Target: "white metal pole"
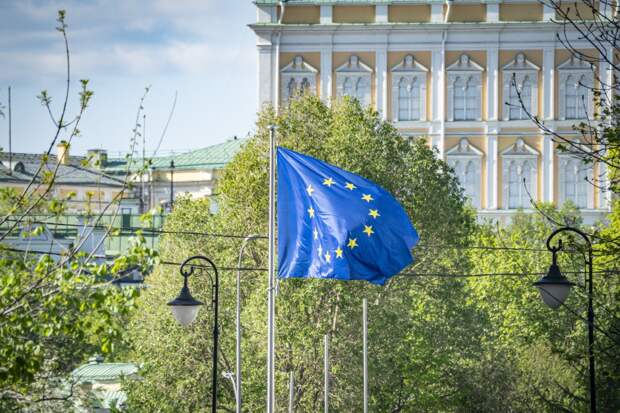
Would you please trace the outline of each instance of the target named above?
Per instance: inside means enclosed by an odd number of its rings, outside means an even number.
[[[367,300],[365,297],[363,300],[363,412],[368,413],[368,365],[367,330]]]
[[[326,334],[324,337],[324,413],[329,413],[329,335]]]
[[[294,375],[293,371],[290,371],[289,376],[290,374],[289,383],[289,402],[288,413],[293,413],[294,395]]]
[[[242,261],[243,255],[248,242],[259,237],[259,235],[254,234],[246,237],[243,241],[239,254],[236,281],[236,378],[235,382],[237,391],[236,392],[236,413],[241,413],[242,405],[242,397],[241,384],[242,380],[241,365],[241,341],[242,337],[241,332],[241,306],[240,302],[241,296],[241,289],[240,285]]]
[[[275,125],[271,125],[269,129],[269,214],[269,236],[268,259],[268,336],[267,363],[267,413],[274,413],[275,409],[275,390],[274,375],[275,371],[274,366],[275,351],[274,340],[274,317],[275,313],[274,290],[274,283],[275,273],[274,269],[275,231],[275,211],[274,211],[275,197]]]

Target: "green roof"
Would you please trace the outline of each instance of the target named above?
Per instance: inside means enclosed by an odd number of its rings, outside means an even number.
[[[123,376],[129,376],[137,373],[138,367],[131,363],[113,363],[91,362],[77,368],[72,372],[72,376],[79,382],[108,381],[118,380]]]
[[[222,143],[183,153],[166,156],[151,158],[151,167],[156,170],[169,169],[172,161],[174,162],[175,170],[184,169],[188,170],[195,169],[218,169],[222,168],[231,161],[234,156],[241,148],[247,139],[239,139],[235,137]],[[127,159],[109,159],[104,170],[108,173],[125,173],[127,166]],[[142,164],[142,158],[133,158],[136,167],[131,170],[137,170]]]

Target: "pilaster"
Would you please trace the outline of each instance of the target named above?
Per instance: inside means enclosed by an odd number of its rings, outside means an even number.
[[[496,23],[500,21],[499,18],[499,4],[495,3],[487,3],[486,8],[486,22]]]
[[[325,103],[329,104],[331,100],[332,90],[332,46],[331,45],[327,46],[323,46],[321,49],[320,62],[320,97]]]
[[[387,48],[376,50],[376,66],[375,70],[376,76],[375,100],[376,104],[376,108],[380,113],[383,120],[387,119]]]
[[[258,45],[258,109],[260,110],[264,105],[273,103],[273,78],[274,74],[273,67],[273,45]]]
[[[487,74],[486,84],[487,92],[487,121],[498,121],[499,96],[499,92],[498,94],[499,86],[498,65],[499,53],[498,48],[487,48],[487,69],[486,67]]]
[[[320,8],[320,23],[323,24],[331,24],[332,22],[332,16],[333,6],[331,5],[321,5]]]
[[[546,134],[543,138],[542,157],[542,177],[543,201],[545,202],[554,203],[554,168],[555,170],[554,163],[555,159],[554,152],[554,144],[551,136]]]
[[[486,175],[487,179],[486,184],[486,209],[493,210],[498,209],[498,194],[499,190],[498,171],[498,127],[492,124],[486,126],[487,139],[486,162]]]
[[[387,23],[388,21],[388,5],[376,5],[375,8],[375,22],[378,23]]]
[[[432,142],[439,152],[440,158],[443,160],[445,109],[445,52],[439,48],[432,51],[431,95],[432,117]]]
[[[444,18],[444,3],[442,2],[440,3],[433,3],[431,6],[431,23],[442,23]]]
[[[555,52],[554,48],[545,48],[543,51],[543,68],[542,66],[543,86],[542,90],[543,96],[543,110],[542,114],[544,120],[551,120],[554,118],[555,96],[555,82],[554,78],[555,74]]]

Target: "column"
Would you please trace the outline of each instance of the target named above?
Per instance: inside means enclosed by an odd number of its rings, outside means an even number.
[[[260,110],[265,104],[269,103],[269,104],[273,103],[272,96],[273,98],[273,75],[274,77],[272,59],[273,49],[272,45],[259,45],[258,47],[258,109]]]
[[[387,23],[388,21],[388,5],[376,5],[375,8],[375,22],[378,23]]]
[[[601,98],[601,103],[610,104],[612,97],[611,85],[613,85],[612,70],[612,66],[606,61],[604,61],[599,64],[599,77],[602,84],[600,88],[603,88]],[[599,208],[604,209],[609,209],[611,206],[611,191],[602,189],[599,189]],[[601,182],[600,183],[601,188],[607,188],[608,184],[608,167],[603,163],[599,163]],[[614,58],[613,53],[613,48],[609,47],[607,51],[607,57],[608,61],[613,61]]]
[[[431,94],[432,122],[431,129],[433,146],[439,151],[440,158],[443,159],[443,141],[444,131],[445,109],[445,82],[444,78],[445,60],[445,54],[443,50],[439,49],[432,50],[432,60],[431,64],[432,68],[431,79]]]
[[[487,77],[486,81],[487,95],[487,121],[498,121],[499,94],[498,91],[499,86],[498,81],[499,81],[498,70],[498,61],[499,57],[498,48],[489,48],[487,51]]]
[[[333,8],[332,5],[321,5],[320,8],[320,23],[323,24],[331,24],[332,22],[332,12]]]
[[[499,22],[499,4],[495,3],[494,4],[490,3],[487,3],[486,10],[486,22],[495,23]]]
[[[497,126],[486,126],[487,140],[486,163],[487,184],[486,209],[490,210],[494,210],[498,208],[498,194],[499,190],[498,183],[498,130]]]
[[[332,46],[331,45],[327,46],[323,46],[321,49],[320,62],[320,97],[325,103],[329,104],[331,99],[332,93]]]
[[[376,51],[376,66],[375,70],[376,74],[375,83],[375,99],[377,112],[380,112],[382,119],[387,119],[387,47]]]

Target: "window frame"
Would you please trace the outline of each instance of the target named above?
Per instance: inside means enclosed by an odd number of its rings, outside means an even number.
[[[457,60],[447,68],[448,76],[447,116],[448,121],[482,121],[482,74],[485,69],[474,61],[466,54],[462,54]],[[455,111],[456,107],[455,84],[459,79],[463,79],[465,83],[463,98],[464,100],[464,119],[455,119]],[[467,91],[470,84],[474,91],[477,99],[475,100],[478,104],[475,109],[475,116],[470,119],[468,115],[467,99],[468,101]]]
[[[427,96],[427,91],[428,69],[417,61],[414,56],[409,54],[404,57],[402,61],[391,69],[392,87],[392,120],[395,122],[408,122],[423,121],[427,120],[427,110],[426,106]],[[418,97],[419,115],[418,119],[400,119],[400,83],[403,79],[410,85],[416,82],[419,86],[419,95]]]
[[[538,91],[539,76],[540,68],[536,65],[528,60],[524,53],[517,53],[514,58],[502,68],[503,82],[503,93],[504,99],[502,117],[503,121],[514,120],[525,120],[530,118],[527,116],[516,119],[511,118],[511,98],[513,87],[513,78],[517,89],[521,93],[525,79],[528,79],[531,83],[530,107],[529,111],[531,115],[538,116],[539,112]],[[523,112],[522,106],[519,112]]]
[[[319,71],[304,60],[302,55],[296,55],[290,63],[280,70],[280,98],[281,104],[285,105],[289,103],[291,97],[289,86],[292,80],[297,85],[296,89],[298,92],[305,80],[309,86],[307,91],[310,93],[317,94],[317,78]]]
[[[530,186],[527,190],[531,196],[534,203],[538,201],[538,169],[539,152],[519,138],[516,142],[501,152],[502,166],[502,193],[503,197],[502,199],[503,209],[507,210],[524,209],[531,209],[527,205],[514,208],[510,207],[510,168],[512,164],[522,169],[527,162],[531,165],[530,176]]]
[[[594,84],[595,75],[594,71],[595,69],[593,65],[574,56],[572,56],[557,67],[558,73],[559,97],[559,112],[558,116],[560,120],[583,120],[590,118],[594,115],[594,97],[591,89]],[[567,83],[570,76],[574,76],[576,80],[575,85],[577,85],[581,78],[585,76],[585,82],[583,82],[587,92],[586,101],[587,103],[585,117],[578,117],[578,105],[576,108],[576,118],[571,118],[567,117]]]
[[[468,138],[462,138],[459,143],[446,152],[446,162],[454,169],[460,184],[463,187],[465,195],[469,197],[474,208],[478,209],[482,208],[481,194],[482,184],[481,180],[482,172],[482,164],[483,152],[470,143]],[[464,173],[471,162],[474,167],[473,175],[474,177],[474,189],[473,194],[468,193],[467,189],[457,170],[457,165],[462,163]],[[460,174],[464,177],[466,174]]]
[[[372,76],[374,72],[372,68],[361,61],[357,55],[351,54],[347,62],[336,69],[336,97],[340,99],[344,96],[344,85],[348,78],[353,82],[355,92],[352,98],[357,98],[362,106],[368,106],[372,105]],[[360,99],[359,90],[357,87],[361,79],[365,84],[364,94]]]

